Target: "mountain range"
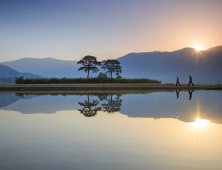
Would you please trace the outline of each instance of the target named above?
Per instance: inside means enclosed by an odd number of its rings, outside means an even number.
[[[193,82],[200,84],[216,84],[222,82],[222,66],[221,68],[222,60],[222,46],[217,46],[219,47],[214,47],[204,51],[198,51],[193,48],[186,48],[179,50],[171,52],[158,52],[136,53],[131,53],[118,59],[122,65],[123,71],[122,76],[125,77],[135,78],[133,77],[140,78],[146,77],[148,78],[160,80],[165,83],[172,83],[176,82],[176,77],[179,77],[181,83],[188,83],[190,74],[193,78]]]
[[[4,65],[0,64],[0,83],[5,83],[9,84],[14,83],[15,77],[19,77],[23,76],[25,78],[40,78],[41,76],[30,73],[23,73],[16,71],[16,70]]]
[[[189,75],[192,75],[194,84],[213,84],[222,83],[222,66],[221,68],[222,60],[222,46],[217,46],[206,50],[198,51],[193,48],[186,48],[179,50],[171,52],[160,52],[156,51],[152,52],[136,53],[130,53],[122,57],[117,58],[118,61],[120,61],[122,68],[122,72],[121,76],[124,78],[147,78],[159,80],[163,83],[175,83],[177,75],[180,79],[180,83],[188,83]],[[80,77],[87,77],[86,73],[82,71],[78,71],[79,66],[76,61],[59,60],[51,58],[38,59],[36,58],[23,58],[15,61],[3,62],[2,64],[18,71],[19,72],[26,72],[30,73],[44,77],[56,77],[60,78],[65,77],[71,77],[75,78]],[[90,72],[91,77],[95,77],[99,74]],[[100,72],[104,72],[99,66]]]
[[[56,77],[60,78],[65,77],[79,77],[79,73],[80,74],[82,73],[78,71],[79,66],[77,65],[77,61],[71,61],[59,60],[51,58],[45,58],[41,59],[37,58],[21,58],[21,59],[13,61],[6,62],[2,63],[2,64],[10,67],[20,72],[27,72],[35,74],[40,75],[43,77]],[[85,77],[85,75],[83,72],[83,76]]]

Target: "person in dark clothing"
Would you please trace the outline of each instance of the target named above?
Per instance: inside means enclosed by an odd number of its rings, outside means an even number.
[[[179,94],[180,90],[178,92],[176,89],[177,100],[179,98]]]
[[[181,86],[179,82],[179,78],[177,76],[176,79],[177,77],[176,85],[176,87],[178,83],[180,86]]]
[[[190,86],[190,84],[192,84],[194,88],[194,83],[193,85],[191,74],[189,77],[189,82],[188,86]]]
[[[192,94],[194,90],[194,88],[191,92],[189,89],[188,93],[189,91],[189,100],[193,99],[192,98]]]

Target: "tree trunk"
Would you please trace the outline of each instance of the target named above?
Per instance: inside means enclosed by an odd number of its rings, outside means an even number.
[[[112,70],[111,72],[111,79],[112,77]]]
[[[89,68],[88,70],[88,74],[87,78],[89,78]]]

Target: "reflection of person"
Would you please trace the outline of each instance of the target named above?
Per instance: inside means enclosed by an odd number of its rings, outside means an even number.
[[[179,94],[180,90],[178,92],[176,89],[177,100],[179,98]]]
[[[189,82],[188,86],[190,86],[190,84],[192,84],[194,88],[194,83],[193,85],[191,74],[189,77]]]
[[[189,89],[188,93],[189,91],[189,100],[193,99],[192,98],[192,94],[194,90],[194,88],[191,92]]]
[[[178,83],[180,86],[181,86],[179,82],[179,78],[177,76],[176,87]]]

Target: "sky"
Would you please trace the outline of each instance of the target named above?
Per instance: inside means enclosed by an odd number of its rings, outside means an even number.
[[[136,52],[167,51],[173,51],[188,47],[194,47],[199,46],[204,50],[215,46],[222,45],[222,24],[221,20],[222,16],[222,0],[34,0],[0,0],[0,62],[11,61],[26,57],[31,58],[54,58],[64,60],[79,60],[88,54],[97,57],[97,60],[115,59],[123,56],[129,53]]]

